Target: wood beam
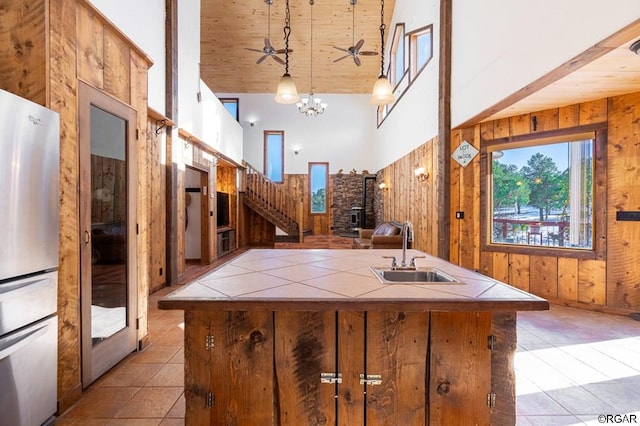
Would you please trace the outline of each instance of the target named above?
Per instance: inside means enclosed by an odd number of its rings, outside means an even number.
[[[178,284],[178,171],[178,167],[175,161],[177,150],[181,143],[177,135],[173,135],[175,128],[167,128],[166,139],[167,148],[166,183],[166,242],[167,246],[166,253],[166,275],[167,285]],[[165,5],[165,54],[166,68],[165,83],[166,93],[165,102],[166,116],[177,124],[178,112],[178,18],[177,14],[178,0],[166,0]]]
[[[452,33],[452,0],[440,0],[440,36],[439,59],[439,84],[438,117],[438,150],[437,167],[438,171],[437,178],[437,196],[441,207],[438,212],[438,231],[437,256],[449,261],[450,247],[449,241],[450,229],[450,206],[451,142],[451,111],[450,107],[451,91],[451,55]]]

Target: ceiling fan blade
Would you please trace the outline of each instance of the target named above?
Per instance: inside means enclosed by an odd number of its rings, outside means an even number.
[[[360,66],[361,64],[361,62],[359,58],[357,57],[359,56],[354,55],[354,61],[357,66]]]
[[[282,65],[285,65],[285,61],[278,57],[279,56],[271,55],[274,60]]]
[[[264,41],[265,45],[266,50],[271,48],[271,44],[269,39],[265,37]]]
[[[354,47],[354,48],[356,51],[360,49],[364,43],[364,39],[360,39],[356,44]]]
[[[364,52],[359,52],[360,55],[369,56],[379,55],[378,54],[378,52],[370,51],[362,51]]]
[[[263,62],[269,55],[265,55],[261,57],[256,61],[256,64],[259,64]]]
[[[349,57],[350,56],[352,55],[346,55],[344,56],[343,56],[333,61],[334,63],[342,60]]]
[[[347,49],[342,48],[335,46],[332,47],[334,48],[341,51],[349,53],[351,52]]]
[[[262,49],[247,48],[245,47],[244,49],[251,51],[257,52],[264,53]]]

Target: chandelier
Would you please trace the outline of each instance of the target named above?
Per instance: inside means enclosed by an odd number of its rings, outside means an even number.
[[[314,98],[313,89],[313,10],[314,0],[310,0],[309,3],[311,7],[311,15],[310,26],[311,30],[310,47],[311,54],[310,69],[310,93],[308,98],[302,98],[301,101],[296,104],[300,112],[310,117],[312,116],[316,116],[324,112],[328,105],[322,102],[320,98]]]
[[[302,98],[300,103],[296,103],[299,111],[307,116],[316,116],[324,112],[328,105],[322,102],[320,98],[314,98],[314,94],[310,92],[309,98]]]

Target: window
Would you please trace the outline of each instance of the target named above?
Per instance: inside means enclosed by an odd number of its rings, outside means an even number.
[[[416,30],[409,34],[409,39],[411,54],[411,69],[410,76],[412,81],[421,72],[433,56],[433,40],[432,25]]]
[[[284,174],[284,131],[264,131],[264,174],[272,181],[278,183],[282,183]]]
[[[386,117],[403,95],[407,91],[414,80],[430,61],[433,56],[433,24],[423,27],[405,34],[405,23],[400,23],[396,25],[394,34],[391,45],[389,65],[386,74],[393,89],[395,96],[394,104],[378,106],[377,111],[377,125],[380,126]],[[404,77],[408,74],[408,78]]]
[[[551,250],[595,252],[600,249],[595,232],[597,220],[594,206],[599,204],[597,200],[604,200],[601,191],[594,191],[595,176],[598,172],[603,173],[604,168],[596,164],[595,157],[597,146],[605,136],[598,139],[595,131],[577,133],[503,143],[489,144],[487,149],[487,199],[489,219],[486,224],[488,230],[486,239],[491,248],[504,247],[522,247]],[[601,234],[603,229],[596,229]]]
[[[328,170],[329,164],[325,162],[321,163],[309,163],[308,182],[309,180],[309,212],[312,214],[327,214],[327,199],[328,177]]]
[[[239,122],[239,99],[237,98],[219,98],[219,99],[222,104],[229,112],[235,119],[235,120]]]
[[[391,61],[389,80],[392,87],[396,87],[405,74],[405,47],[404,24],[397,24],[395,30],[391,50],[390,63]]]

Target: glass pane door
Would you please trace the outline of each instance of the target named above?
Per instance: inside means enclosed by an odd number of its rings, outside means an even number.
[[[79,158],[80,180],[79,207],[81,242],[80,253],[80,272],[82,343],[82,383],[85,388],[121,360],[137,348],[136,316],[137,312],[136,224],[136,190],[137,186],[135,129],[136,123],[136,112],[128,106],[83,83],[79,83],[79,99]]]
[[[127,326],[127,202],[127,167],[125,127],[125,120],[91,105],[91,251],[92,261],[91,271],[92,289],[91,317],[92,323],[91,334],[93,345],[99,344]]]

